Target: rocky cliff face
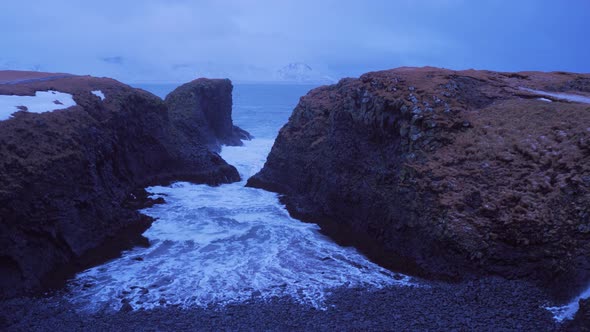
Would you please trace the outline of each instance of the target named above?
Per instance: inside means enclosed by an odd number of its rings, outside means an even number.
[[[319,223],[324,231],[342,242],[355,245],[386,266],[428,276],[455,279],[482,274],[495,274],[511,278],[521,278],[573,291],[587,283],[590,270],[590,104],[566,101],[560,93],[577,94],[581,102],[590,95],[590,76],[564,73],[501,73],[485,71],[454,71],[432,68],[402,68],[365,74],[358,79],[344,79],[337,84],[313,90],[303,97],[286,125],[282,128],[263,169],[248,181],[248,185],[282,193],[289,211],[300,218]]]
[[[238,172],[205,146],[202,141],[196,140],[174,126],[173,118],[162,100],[144,91],[132,88],[113,80],[74,76],[68,77],[47,75],[42,79],[23,79],[0,84],[0,95],[34,95],[36,91],[55,90],[73,95],[77,105],[63,110],[41,113],[18,112],[0,124],[0,296],[11,296],[38,289],[44,281],[51,280],[56,267],[72,262],[93,251],[96,257],[104,256],[99,247],[106,242],[117,246],[124,234],[136,239],[151,221],[138,213],[138,209],[150,203],[143,188],[148,185],[176,180],[190,181],[214,185],[239,180]],[[201,96],[201,103],[208,103],[209,110],[215,112],[217,99]],[[227,89],[215,92],[213,86],[211,92],[221,96],[232,91]],[[226,125],[223,118],[218,121],[220,126]],[[104,101],[96,91],[104,95]],[[218,105],[225,110],[226,104]]]
[[[578,332],[586,332],[590,331],[590,299],[583,300],[579,300],[579,309],[575,316],[573,320],[565,322],[563,330],[565,331]]]
[[[232,93],[233,87],[229,79],[198,79],[180,86],[166,97],[165,102],[169,110],[172,123],[187,137],[205,144],[214,151],[219,151],[222,145],[242,145],[242,139],[251,140],[250,134],[234,125],[231,118],[232,106]]]

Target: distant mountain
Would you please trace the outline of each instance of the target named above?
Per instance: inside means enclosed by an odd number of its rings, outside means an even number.
[[[235,82],[262,82],[323,84],[334,83],[338,80],[331,75],[339,76],[331,71],[329,76],[325,68],[314,67],[302,62],[295,62],[282,66],[263,64],[221,63],[209,61],[166,63],[147,63],[134,59],[127,58],[116,54],[90,59],[83,63],[54,62],[50,64],[37,64],[11,59],[0,58],[0,70],[48,71],[55,72],[72,72],[83,75],[87,75],[112,77],[125,82],[142,83],[155,82],[156,77],[158,82],[180,82],[189,81],[199,77],[218,78],[230,78]]]
[[[276,72],[276,76],[278,80],[282,81],[297,82],[334,82],[335,80],[328,76],[322,75],[320,72],[316,71],[310,66],[304,63],[298,62],[294,63],[291,63],[283,67]]]
[[[17,61],[2,59],[0,59],[0,70],[12,70],[33,71],[41,71],[44,67],[39,64],[24,64]]]
[[[120,56],[109,56],[107,57],[101,57],[100,60],[106,63],[120,65],[124,63],[125,61],[124,57]]]

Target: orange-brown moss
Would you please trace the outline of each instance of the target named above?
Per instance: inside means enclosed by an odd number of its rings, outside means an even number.
[[[381,262],[394,268],[411,268],[423,274],[454,277],[480,273],[489,273],[532,280],[557,285],[559,281],[568,280],[570,289],[581,286],[590,277],[590,264],[587,258],[590,253],[590,149],[590,105],[544,96],[524,89],[565,92],[586,96],[590,93],[590,75],[540,72],[505,73],[472,70],[456,71],[427,67],[423,68],[403,68],[366,74],[357,79],[345,79],[335,85],[315,89],[302,98],[286,126],[282,129],[263,170],[250,180],[248,184],[281,192],[291,212],[306,219],[318,222],[327,232],[344,241],[358,246]],[[541,96],[554,102],[542,101]]]

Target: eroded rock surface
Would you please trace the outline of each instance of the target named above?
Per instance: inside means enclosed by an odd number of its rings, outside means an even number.
[[[281,193],[291,214],[320,224],[325,232],[344,243],[355,245],[386,266],[428,276],[454,279],[485,274],[524,279],[551,286],[565,297],[585,285],[590,274],[590,106],[524,89],[589,96],[590,75],[534,72],[504,73],[485,71],[455,71],[433,68],[400,68],[392,70],[365,74],[358,79],[343,79],[338,84],[314,89],[303,97],[279,135],[263,169],[248,181],[248,185]]]
[[[137,238],[151,223],[150,219],[140,214],[136,210],[152,203],[143,189],[146,185],[181,180],[214,185],[239,180],[237,170],[208,149],[204,142],[191,138],[174,125],[165,103],[159,98],[147,92],[127,86],[111,79],[75,76],[37,74],[9,72],[0,88],[1,95],[34,95],[36,91],[53,90],[71,94],[77,105],[69,108],[40,114],[21,111],[4,121],[0,121],[0,296],[12,296],[39,289],[41,285],[55,277],[52,273],[59,266],[70,263],[91,252],[93,257],[104,257],[104,252],[121,245],[122,238]],[[208,100],[210,109],[215,110],[217,100],[203,96],[201,100]],[[106,241],[108,248],[99,249]],[[98,90],[105,98],[95,95]],[[223,90],[218,95],[232,92]]]
[[[167,96],[165,102],[170,111],[170,117],[175,127],[182,131],[184,135],[194,140],[202,142],[214,151],[219,151],[222,145],[242,146],[242,139],[251,140],[250,134],[233,124],[231,115],[232,111],[232,93],[233,87],[230,79],[198,79],[178,87]]]
[[[590,331],[590,299],[580,299],[579,302],[579,309],[572,321],[568,321],[565,323],[564,330],[574,332],[574,331],[579,332],[585,332]]]

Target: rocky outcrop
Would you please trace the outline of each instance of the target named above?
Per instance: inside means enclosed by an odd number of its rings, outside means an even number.
[[[51,75],[29,78],[14,79],[15,73],[11,72],[11,79],[0,85],[0,95],[34,95],[36,91],[55,90],[71,94],[77,105],[66,109],[42,113],[18,112],[0,124],[0,296],[12,296],[39,289],[42,284],[56,278],[56,268],[75,261],[89,254],[95,257],[101,257],[124,239],[136,238],[150,225],[151,221],[136,210],[151,203],[143,189],[147,185],[162,184],[175,180],[198,182],[212,185],[239,180],[237,171],[199,141],[175,127],[170,113],[161,99],[147,92],[130,87],[110,79],[75,76]],[[208,103],[209,110],[215,111],[217,99],[201,96],[201,103]],[[219,97],[232,91],[226,89],[218,92]]]
[[[252,138],[249,133],[233,125],[231,116],[232,108],[232,93],[233,87],[229,79],[197,79],[179,87],[166,96],[165,102],[169,110],[172,123],[187,137],[205,144],[213,151],[219,151],[222,145],[241,146],[243,139],[248,140]]]
[[[353,244],[385,266],[427,276],[455,279],[485,274],[524,279],[550,285],[569,294],[586,285],[590,272],[590,105],[565,100],[564,92],[588,97],[590,75],[533,72],[503,73],[484,71],[455,71],[432,68],[401,68],[365,74],[358,79],[345,79],[334,85],[317,88],[302,98],[286,125],[282,128],[263,169],[248,181],[248,185],[282,193],[289,211],[296,216],[320,224],[323,231],[346,244]]]

